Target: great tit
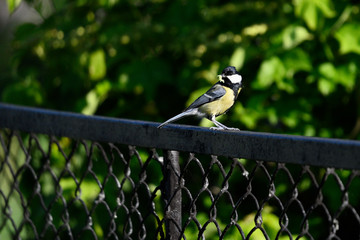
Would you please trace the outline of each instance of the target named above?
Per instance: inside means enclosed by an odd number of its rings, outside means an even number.
[[[215,84],[205,93],[198,98],[187,108],[181,113],[171,118],[157,127],[161,128],[165,125],[180,119],[187,116],[194,116],[205,117],[214,123],[217,126],[210,129],[219,130],[240,130],[236,128],[229,128],[219,122],[215,120],[216,117],[225,113],[233,106],[241,90],[242,86],[242,77],[237,71],[235,67],[229,66],[223,70],[221,75],[218,75],[219,81]]]

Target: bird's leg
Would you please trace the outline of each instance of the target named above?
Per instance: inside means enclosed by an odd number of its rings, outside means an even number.
[[[213,128],[215,129],[224,130],[228,129],[228,127],[222,124],[214,119],[211,119],[211,121],[217,126],[215,127]]]
[[[239,131],[241,129],[235,128],[230,128],[219,122],[215,120],[215,116],[213,116],[209,119],[216,125],[216,127],[212,127],[209,129],[216,130],[235,130]]]

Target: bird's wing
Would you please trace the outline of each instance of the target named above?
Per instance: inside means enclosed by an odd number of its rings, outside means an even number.
[[[225,95],[226,91],[219,83],[217,83],[204,94],[202,95],[198,98],[186,109],[185,110],[196,108],[206,103],[212,102],[213,101]]]

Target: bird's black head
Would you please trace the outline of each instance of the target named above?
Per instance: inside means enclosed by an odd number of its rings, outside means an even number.
[[[231,66],[230,66],[228,67],[227,67],[223,70],[221,75],[219,75],[219,78],[221,82],[231,85],[235,84],[239,84],[241,87],[242,79],[242,78],[239,72],[237,72],[235,67]]]
[[[232,66],[228,66],[230,67],[226,67],[222,72],[222,75],[225,76],[230,76],[235,74],[239,74],[236,70],[236,68]]]

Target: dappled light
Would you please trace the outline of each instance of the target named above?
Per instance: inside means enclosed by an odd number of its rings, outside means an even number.
[[[216,76],[226,66],[235,66],[243,76],[244,87],[234,108],[222,119],[227,125],[250,130],[285,133],[313,136],[348,138],[359,138],[359,129],[356,124],[359,118],[358,70],[360,49],[359,20],[359,6],[346,1],[309,1],[305,0],[268,2],[264,1],[223,2],[219,1],[92,1],[64,1],[60,2],[44,1],[19,1],[9,0],[2,3],[9,22],[0,28],[4,35],[1,51],[0,101],[5,102],[101,115],[158,121],[162,121],[185,109],[192,100],[200,95],[217,81]],[[32,13],[31,18],[18,16],[19,10]],[[188,119],[183,123],[200,124],[197,119]],[[205,122],[200,122],[204,127],[209,125]]]
[[[234,66],[243,78],[243,87],[234,106],[217,120],[229,127],[242,129],[237,135],[278,133],[283,141],[293,135],[318,137],[360,140],[360,5],[350,0],[237,1],[171,0],[62,0],[6,0],[0,2],[0,102],[27,106],[80,113],[79,122],[90,115],[112,117],[100,138],[87,140],[92,129],[80,125],[73,125],[72,131],[81,133],[81,139],[51,135],[67,127],[60,124],[47,133],[22,131],[5,127],[0,129],[0,238],[47,239],[55,238],[110,239],[158,237],[163,240],[171,224],[167,223],[171,200],[164,195],[164,150],[103,141],[103,136],[116,138],[129,132],[113,133],[115,118],[161,122],[181,112],[219,80],[217,76],[226,66]],[[355,162],[352,170],[330,168],[334,165],[342,167],[342,155],[325,166],[318,165],[319,155],[333,156],[331,152],[307,152],[302,156],[292,155],[281,162],[263,161],[242,156],[231,158],[201,152],[194,154],[181,149],[179,161],[181,166],[177,191],[182,195],[181,226],[176,230],[188,239],[200,237],[208,239],[319,239],[342,236],[348,237],[351,229],[359,235],[360,178]],[[266,143],[273,141],[273,135],[260,142],[240,143],[233,148],[274,157],[282,150]],[[151,133],[153,142],[164,133],[172,137],[168,144],[176,144],[178,140],[172,133],[180,133],[181,138],[199,136],[208,130],[203,128],[175,129],[169,127]],[[211,121],[189,117],[177,123],[213,128]],[[314,144],[309,138],[300,145],[286,145],[296,149]],[[207,145],[196,141],[192,146],[207,150]],[[147,133],[154,131],[151,127],[137,123]],[[28,119],[13,118],[27,126]],[[223,146],[224,142],[213,140],[216,147]],[[214,138],[223,133],[213,132]],[[246,144],[251,144],[251,148],[243,149]],[[258,150],[258,144],[266,149]]]

